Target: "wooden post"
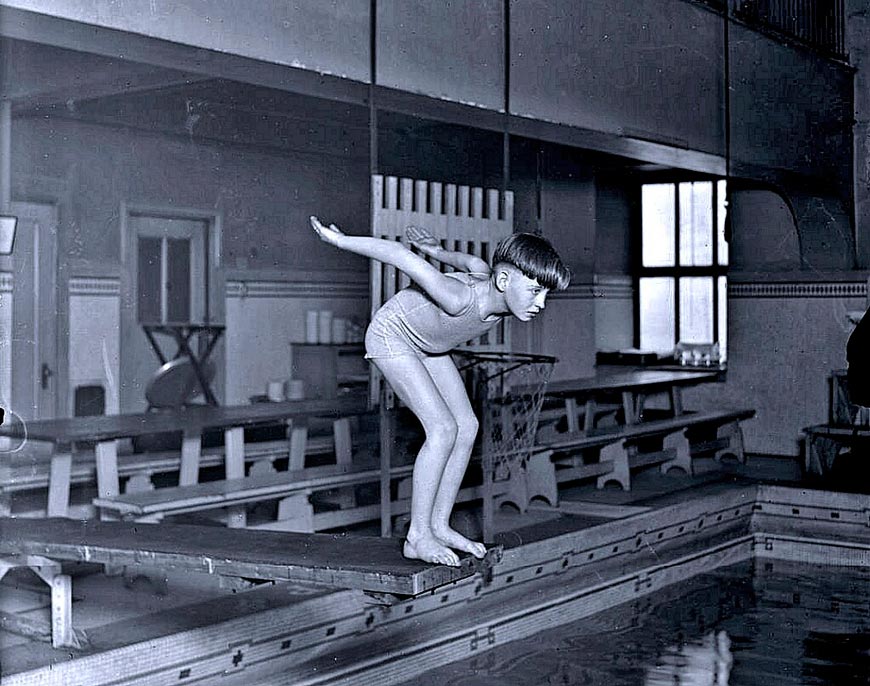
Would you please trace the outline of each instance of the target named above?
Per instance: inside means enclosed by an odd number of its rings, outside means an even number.
[[[56,452],[51,456],[47,511],[47,517],[66,517],[68,512],[70,489],[70,481],[72,454],[70,446],[56,446]]]
[[[387,384],[384,379],[381,384],[379,411],[380,473],[380,497],[381,537],[392,537],[392,508],[390,484],[390,476],[393,450],[394,432],[392,408],[394,400],[391,389],[387,388]]]

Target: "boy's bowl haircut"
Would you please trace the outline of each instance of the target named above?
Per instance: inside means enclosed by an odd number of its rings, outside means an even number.
[[[500,263],[507,263],[519,269],[526,277],[537,280],[540,285],[550,290],[564,290],[569,285],[571,277],[570,271],[563,263],[556,250],[548,240],[541,235],[526,233],[515,233],[499,242],[493,255],[492,262],[493,267]]]

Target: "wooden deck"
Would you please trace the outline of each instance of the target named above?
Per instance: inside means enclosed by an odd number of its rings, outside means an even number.
[[[0,644],[3,684],[121,684],[220,680],[228,686],[276,684],[399,683],[410,681],[423,669],[473,655],[550,627],[655,593],[700,572],[746,560],[763,560],[767,565],[782,560],[865,567],[870,557],[866,496],[761,484],[748,477],[754,458],[746,465],[705,463],[695,476],[663,475],[652,469],[638,475],[631,492],[586,485],[565,489],[558,508],[535,506],[523,514],[507,509],[498,512],[498,541],[503,547],[501,558],[482,574],[472,573],[413,596],[326,588],[351,574],[375,577],[382,571],[371,568],[373,556],[385,555],[400,566],[387,572],[412,571],[416,564],[400,560],[399,543],[373,536],[348,547],[345,536],[303,535],[298,549],[288,551],[292,535],[189,526],[189,537],[158,546],[158,556],[117,557],[108,542],[113,531],[120,537],[117,549],[129,548],[131,535],[146,545],[163,525],[137,525],[133,535],[110,522],[66,522],[47,540],[38,520],[22,523],[17,535],[30,531],[35,556],[74,550],[74,559],[137,565],[144,569],[201,556],[187,584],[200,590],[227,573],[234,579],[274,577],[287,580],[194,599],[182,606],[158,599],[178,595],[179,585],[171,576],[162,596],[146,583],[91,573],[83,577],[76,612],[84,621],[94,605],[87,583],[113,584],[123,600],[141,590],[150,599],[151,611],[105,621],[89,620],[87,648],[55,650],[43,641]],[[316,555],[314,542],[343,547],[324,551],[327,568],[316,585],[299,582],[293,562]],[[106,546],[86,551],[75,543],[77,533],[95,526],[108,535]],[[236,549],[235,535],[244,536],[246,553]],[[10,530],[0,529],[1,546]],[[796,465],[783,464],[790,477]]]

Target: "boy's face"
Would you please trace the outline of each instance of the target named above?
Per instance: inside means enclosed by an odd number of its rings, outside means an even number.
[[[505,270],[504,279],[500,279],[503,285],[501,289],[504,294],[506,303],[512,315],[521,321],[529,321],[545,308],[545,302],[549,289],[540,285],[537,279],[530,279],[516,268]]]

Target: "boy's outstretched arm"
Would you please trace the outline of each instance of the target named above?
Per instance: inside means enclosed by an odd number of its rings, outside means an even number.
[[[313,215],[310,219],[311,226],[322,240],[339,248],[395,266],[415,282],[448,314],[456,314],[466,307],[472,296],[468,287],[456,279],[441,273],[434,267],[399,242],[368,236],[354,236],[346,235],[333,224],[325,226]]]
[[[489,265],[485,260],[470,254],[447,250],[441,247],[437,239],[425,228],[410,226],[406,229],[406,235],[409,241],[423,253],[445,264],[469,273],[475,273],[490,274],[491,270]]]

